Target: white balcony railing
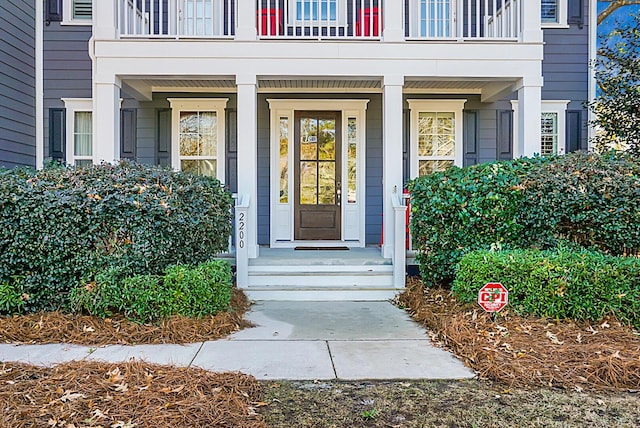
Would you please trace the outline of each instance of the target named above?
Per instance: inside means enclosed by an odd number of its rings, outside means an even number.
[[[389,19],[398,20],[397,28],[404,27],[404,38],[412,40],[520,40],[523,29],[524,0],[176,0],[112,0],[116,2],[118,33],[120,37],[163,38],[234,38],[238,27],[254,27],[258,39],[357,39],[372,40],[383,39],[385,20],[385,7],[401,8],[403,13],[395,12],[389,15]],[[254,22],[246,25],[249,18]]]

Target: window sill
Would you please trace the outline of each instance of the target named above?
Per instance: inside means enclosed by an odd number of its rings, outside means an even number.
[[[542,25],[542,29],[569,29],[570,27],[571,26],[565,23],[543,23]]]
[[[60,25],[67,26],[92,26],[92,20],[88,19],[79,19],[75,20],[64,20],[60,22]]]

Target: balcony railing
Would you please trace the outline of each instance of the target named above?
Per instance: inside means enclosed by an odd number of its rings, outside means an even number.
[[[119,37],[162,38],[234,38],[238,26],[247,27],[241,20],[252,19],[251,26],[255,25],[256,36],[260,39],[359,39],[370,40],[383,39],[385,22],[385,7],[402,8],[402,13],[394,13],[398,18],[398,27],[403,26],[405,39],[414,40],[518,40],[523,29],[523,0],[285,0],[256,0],[252,6],[249,0],[114,0],[117,5],[117,24]],[[240,13],[238,7],[252,8],[255,12],[245,9],[247,13]]]

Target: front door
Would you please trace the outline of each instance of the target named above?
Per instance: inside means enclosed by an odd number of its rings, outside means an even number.
[[[294,217],[294,240],[341,240],[341,114],[337,112],[311,111],[313,112],[295,112],[294,175],[294,190],[295,194]]]

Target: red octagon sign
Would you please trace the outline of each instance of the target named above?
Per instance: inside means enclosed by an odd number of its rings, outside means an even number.
[[[487,312],[498,312],[508,305],[508,291],[501,283],[487,283],[479,290],[478,299],[478,304]]]

